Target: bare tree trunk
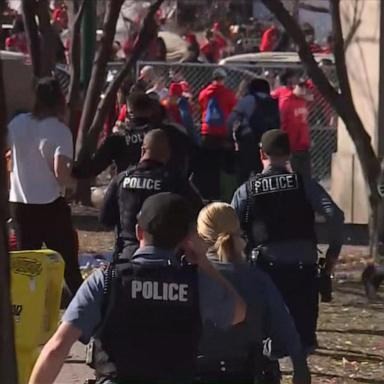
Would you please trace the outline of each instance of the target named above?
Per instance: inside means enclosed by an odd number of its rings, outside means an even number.
[[[116,27],[122,4],[123,4],[124,0],[107,0],[107,9],[104,21],[103,32],[103,36],[101,40],[100,46],[96,56],[88,89],[85,101],[76,144],[76,158],[79,158],[80,150],[85,144],[88,129],[90,127],[98,105],[105,81],[106,72],[108,60],[110,59],[111,50],[115,35]]]
[[[34,74],[35,78],[39,78],[41,71],[41,54],[39,33],[38,28],[35,17],[37,10],[37,5],[36,0],[22,0],[22,11],[25,29],[29,50],[31,60]]]
[[[8,216],[8,203],[7,176],[5,156],[6,142],[6,108],[3,77],[2,62],[0,58],[0,329],[0,383],[9,384],[13,384],[17,383],[17,370],[14,340],[14,329],[10,295],[10,262],[8,250],[8,233],[6,223]]]
[[[37,8],[37,14],[39,22],[39,29],[41,36],[41,68],[40,73],[41,77],[46,76],[51,76],[56,63],[56,52],[58,45],[59,37],[56,32],[53,28],[51,24],[51,20],[49,8],[49,4],[47,0],[39,0]]]
[[[92,153],[96,148],[98,137],[102,129],[103,124],[106,118],[108,113],[113,106],[113,101],[120,86],[127,77],[131,75],[136,63],[147,48],[152,39],[155,37],[157,32],[155,24],[154,17],[164,0],[158,0],[152,4],[149,9],[131,55],[122,69],[117,75],[108,87],[104,97],[99,103],[86,139],[79,153],[79,158],[81,158],[88,153]]]
[[[76,14],[72,28],[72,38],[70,58],[70,72],[71,76],[67,101],[69,112],[69,126],[75,138],[77,132],[78,119],[77,112],[81,101],[80,86],[80,75],[81,69],[80,65],[81,54],[80,56],[81,48],[81,23],[86,0],[82,0],[80,7],[75,7]]]

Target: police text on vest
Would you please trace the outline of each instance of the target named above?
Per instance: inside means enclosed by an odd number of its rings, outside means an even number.
[[[123,181],[123,188],[126,189],[141,189],[148,190],[161,191],[161,180],[157,180],[145,178],[137,177],[125,177]]]
[[[132,299],[141,298],[147,300],[171,301],[188,302],[188,284],[168,283],[162,283],[155,281],[147,281],[133,280],[131,284],[131,295]]]
[[[297,174],[284,174],[282,175],[275,175],[267,177],[263,177],[252,181],[251,184],[251,188],[252,194],[257,195],[294,190],[298,189],[298,185]]]

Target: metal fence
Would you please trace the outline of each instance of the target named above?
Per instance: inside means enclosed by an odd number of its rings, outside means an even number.
[[[336,117],[333,111],[327,103],[314,88],[313,90],[314,100],[308,103],[312,147],[311,145],[312,170],[314,177],[319,181],[325,182],[330,178],[332,154],[337,151],[337,140]],[[215,64],[184,63],[144,62],[138,62],[137,67],[137,74],[139,74],[141,69],[146,65],[150,65],[154,67],[157,75],[164,78],[166,87],[174,79],[185,81],[189,86],[189,90],[192,95],[192,108],[197,129],[199,129],[201,116],[197,101],[199,92],[211,82],[213,71],[219,66]],[[262,63],[247,65],[238,64],[234,65],[226,65],[225,69],[228,75],[226,81],[226,85],[235,91],[238,95],[242,95],[246,85],[253,77],[263,77],[267,79],[273,89],[278,85],[277,80],[278,76],[285,68],[296,69],[305,76],[303,66],[290,63],[267,63]]]

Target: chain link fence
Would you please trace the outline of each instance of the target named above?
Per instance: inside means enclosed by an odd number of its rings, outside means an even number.
[[[309,119],[312,144],[311,148],[312,170],[314,177],[319,181],[326,183],[331,175],[331,167],[332,155],[337,149],[337,132],[336,125],[337,119],[332,109],[308,79],[307,85],[313,95],[313,101],[308,101]],[[157,75],[164,79],[165,86],[168,87],[171,81],[184,81],[188,86],[188,91],[192,96],[192,107],[196,128],[199,129],[201,116],[197,100],[200,91],[211,82],[213,72],[219,65],[214,64],[190,63],[139,62],[137,66],[137,76],[145,65],[153,66]],[[274,64],[265,64],[261,63],[249,65],[235,64],[226,65],[225,69],[227,73],[226,85],[232,89],[239,97],[243,96],[247,84],[252,78],[262,77],[268,80],[273,90],[278,84],[278,75],[286,68],[295,69],[305,77],[304,68],[300,65],[281,62]]]

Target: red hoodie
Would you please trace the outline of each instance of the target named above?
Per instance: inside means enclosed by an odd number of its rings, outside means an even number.
[[[289,137],[292,152],[303,151],[308,151],[310,148],[310,139],[308,119],[308,109],[306,100],[292,93],[279,103],[281,122],[281,129],[287,133]]]
[[[201,135],[209,135],[221,137],[226,137],[228,133],[227,129],[226,124],[220,127],[215,126],[215,127],[210,126],[205,122],[206,118],[207,108],[209,100],[213,97],[216,97],[219,107],[223,114],[225,122],[228,118],[228,117],[234,108],[237,102],[236,97],[233,91],[222,84],[212,83],[207,87],[200,92],[199,99],[199,103],[202,113],[202,120]]]
[[[273,51],[274,47],[275,48],[278,41],[278,33],[279,33],[277,28],[273,26],[268,29],[263,33],[261,43],[259,48],[261,53],[262,52],[268,52]]]

